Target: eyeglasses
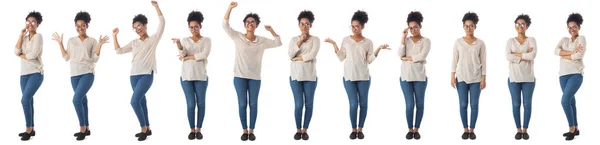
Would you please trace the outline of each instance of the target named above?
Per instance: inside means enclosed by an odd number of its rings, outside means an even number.
[[[567,28],[570,30],[577,30],[578,28],[578,26],[568,26]]]
[[[142,28],[144,26],[141,24],[138,25],[133,27],[133,31],[136,31]]]
[[[75,25],[76,29],[80,29],[85,28],[88,26],[85,24],[81,24],[83,25]]]
[[[463,28],[466,29],[473,29],[477,26],[470,24],[472,25],[463,25]]]
[[[26,25],[35,25],[38,23],[35,21],[26,21]]]
[[[420,28],[417,24],[416,26],[410,27],[409,28],[410,31],[414,31],[420,29]]]
[[[523,28],[527,27],[527,24],[525,23],[515,23],[515,27],[519,27]]]
[[[253,25],[257,23],[254,21],[245,21],[245,24],[248,25]]]
[[[311,23],[300,23],[299,26],[304,28],[312,26],[311,25]]]
[[[189,29],[192,30],[196,30],[200,29],[200,26],[196,25],[197,26],[189,26]]]
[[[350,28],[353,29],[359,29],[362,27],[359,25],[351,25]]]

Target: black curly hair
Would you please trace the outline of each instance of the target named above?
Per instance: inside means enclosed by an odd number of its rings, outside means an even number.
[[[148,23],[148,20],[146,16],[142,14],[140,14],[136,15],[133,19],[132,24],[136,23],[134,22],[139,22],[143,24],[144,25]]]
[[[463,24],[467,21],[470,20],[475,24],[473,25],[477,25],[477,24],[479,20],[478,15],[476,13],[472,12],[467,12],[464,16],[462,20]]]
[[[74,20],[75,24],[78,20],[82,20],[84,21],[86,25],[90,23],[91,19],[90,15],[89,13],[84,11],[81,11],[77,13],[75,18]]]
[[[315,20],[313,12],[308,10],[303,10],[305,11],[302,11],[299,15],[297,19],[300,24],[300,20],[303,18],[309,19],[307,20],[312,24],[314,21]]]
[[[251,17],[254,18],[255,22],[257,26],[260,24],[260,16],[259,18],[258,14],[254,13],[250,13],[248,14],[247,14],[243,20],[244,23],[246,23],[246,19]]]
[[[199,25],[200,24],[202,23],[204,19],[203,14],[199,11],[193,11],[189,13],[187,20],[188,24],[192,21],[196,21]]]
[[[520,19],[524,20],[526,24],[527,27],[529,27],[531,23],[531,17],[530,19],[529,15],[525,14],[523,14],[519,15],[515,20],[514,23],[517,24],[517,21]]]
[[[413,11],[409,13],[407,19],[407,24],[414,21],[415,22],[420,26],[421,26],[421,22],[422,24],[424,18],[423,18],[422,14],[418,11]]]
[[[41,24],[43,19],[42,20],[42,16],[41,13],[36,11],[31,11],[33,12],[30,12],[27,16],[25,20],[27,21],[27,18],[32,17],[36,19],[37,23],[37,24]]]
[[[368,22],[368,16],[366,12],[364,11],[359,10],[355,12],[351,20],[351,22],[356,20],[357,21],[363,26]]]
[[[582,15],[578,13],[573,13],[569,15],[567,21],[567,25],[570,22],[575,22],[578,26],[582,25],[583,21]]]

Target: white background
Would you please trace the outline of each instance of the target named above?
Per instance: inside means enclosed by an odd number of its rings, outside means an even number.
[[[256,34],[272,38],[263,26],[269,24],[281,35],[284,46],[266,50],[263,59],[262,80],[255,142],[245,143],[239,139],[242,132],[238,115],[237,99],[233,85],[234,46],[223,30],[221,25],[229,0],[160,0],[159,4],[166,20],[166,29],[158,48],[157,58],[158,72],[155,76],[153,85],[147,95],[151,128],[154,134],[143,144],[406,144],[489,144],[589,144],[597,141],[600,120],[597,116],[599,98],[593,95],[594,81],[598,79],[597,55],[598,25],[598,9],[592,6],[592,0],[549,1],[527,0],[483,1],[471,0],[427,0],[411,1],[377,0],[364,1],[356,0],[307,0],[295,1],[263,0],[242,0],[231,14],[231,24],[234,29],[244,32],[242,18],[249,12],[259,13],[262,22]],[[65,39],[76,36],[73,18],[80,10],[89,11],[92,19],[87,33],[96,39],[100,35],[111,35],[111,30],[116,27],[121,28],[120,41],[122,45],[138,37],[131,29],[131,19],[138,13],[144,14],[149,18],[148,31],[153,34],[158,24],[156,13],[149,0],[100,1],[96,0],[29,0],[4,2],[0,7],[2,15],[0,59],[3,63],[0,78],[3,87],[0,99],[0,144],[80,144],[137,143],[133,135],[141,130],[129,102],[131,94],[129,75],[131,55],[116,55],[111,42],[105,45],[96,69],[95,83],[88,94],[92,135],[82,142],[77,142],[71,135],[79,129],[72,101],[73,92],[70,83],[69,64],[62,59],[57,43],[51,40],[51,32],[64,33]],[[369,103],[369,111],[364,131],[367,137],[363,140],[352,141],[347,138],[351,130],[348,114],[348,100],[342,84],[342,63],[337,60],[331,45],[322,43],[317,66],[319,80],[315,98],[314,113],[309,131],[311,139],[307,141],[296,141],[292,138],[295,132],[293,99],[289,85],[289,61],[287,53],[290,38],[299,34],[296,17],[304,9],[312,10],[316,18],[311,34],[323,39],[330,37],[339,42],[352,32],[349,28],[353,12],[360,9],[367,11],[370,16],[363,33],[377,45],[389,43],[393,51],[382,50],[378,58],[370,67],[372,78]],[[475,35],[486,42],[488,59],[487,88],[481,93],[479,117],[476,130],[478,137],[476,141],[463,141],[460,137],[463,131],[460,119],[457,93],[450,85],[450,70],[453,42],[464,34],[461,19],[467,11],[475,11],[481,17]],[[203,130],[204,140],[187,141],[188,127],[185,99],[179,81],[181,63],[177,58],[176,47],[169,38],[189,36],[186,19],[191,10],[200,10],[205,17],[201,34],[212,39],[212,50],[209,59],[208,71],[210,79],[206,102],[206,113]],[[427,63],[429,82],[426,95],[425,112],[420,132],[423,137],[420,141],[404,140],[407,129],[405,118],[404,101],[399,84],[400,62],[396,52],[400,42],[401,32],[406,26],[406,15],[413,10],[420,10],[424,16],[422,35],[433,40]],[[535,65],[537,83],[533,99],[533,113],[529,129],[530,141],[514,141],[516,131],[511,108],[511,101],[507,85],[508,63],[503,53],[507,39],[517,35],[513,21],[521,13],[529,14],[533,20],[527,35],[537,39],[538,51]],[[561,134],[569,128],[560,103],[561,97],[558,75],[559,57],[553,54],[554,47],[562,37],[569,36],[565,20],[573,12],[580,12],[585,20],[580,31],[588,40],[584,82],[577,95],[578,118],[582,135],[571,142],[565,142]],[[32,10],[41,11],[44,20],[37,31],[44,36],[43,59],[46,78],[35,96],[35,120],[37,136],[26,143],[21,143],[16,134],[25,130],[19,83],[20,58],[14,56],[13,50],[19,32],[24,26],[25,16]]]

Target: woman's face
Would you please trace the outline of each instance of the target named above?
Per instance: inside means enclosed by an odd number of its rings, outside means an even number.
[[[78,34],[81,35],[86,35],[86,33],[88,26],[85,22],[84,20],[77,20],[75,23],[75,27]]]
[[[362,30],[364,29],[364,26],[360,24],[360,22],[356,20],[353,20],[351,23],[351,28],[354,35],[362,34]]]
[[[409,30],[413,37],[414,36],[419,36],[420,34],[421,25],[420,25],[416,22],[414,21],[412,21],[408,23]]]
[[[37,29],[39,25],[38,21],[33,17],[28,17],[26,21],[26,27],[29,32],[35,32]]]
[[[578,36],[578,33],[580,29],[580,26],[576,24],[578,23],[573,22],[568,22],[568,31],[571,36]]]
[[[258,25],[254,18],[253,17],[249,17],[243,22],[245,23],[245,27],[248,32],[254,32]]]
[[[193,35],[199,35],[200,31],[200,30],[202,27],[203,26],[196,21],[190,21],[188,25],[189,27],[190,33]]]
[[[527,29],[528,29],[528,25],[527,27],[528,24],[522,19],[520,19],[516,21],[515,26],[515,30],[520,34],[525,34]]]
[[[468,20],[463,23],[463,27],[465,31],[466,35],[473,35],[474,33],[475,28],[476,30],[476,25],[472,22],[474,21]]]
[[[308,34],[312,25],[308,19],[306,18],[302,18],[301,20],[300,18],[299,24],[299,28],[303,35],[304,34]]]
[[[146,35],[147,31],[146,33],[146,24],[142,24],[141,22],[137,21],[138,22],[133,23],[133,29],[140,37]]]

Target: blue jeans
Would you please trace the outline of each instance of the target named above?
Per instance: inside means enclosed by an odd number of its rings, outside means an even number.
[[[427,79],[424,81],[414,81],[410,82],[404,81],[400,78],[400,84],[404,95],[406,107],[406,116],[408,127],[409,129],[416,128],[420,128],[421,121],[423,116],[425,91],[427,86]],[[413,127],[413,120],[415,104],[417,109],[415,122]]]
[[[532,103],[532,98],[536,82],[524,82],[520,83],[510,82],[510,78],[508,81],[508,85],[510,92],[512,100],[513,115],[515,123],[517,128],[521,128],[520,109],[521,111],[521,96],[522,94],[523,105],[524,111],[523,128],[527,129],[529,127],[530,117],[531,119]]]
[[[181,85],[185,95],[187,104],[187,114],[190,128],[193,129],[196,127],[198,128],[202,128],[202,124],[204,119],[205,111],[205,99],[208,82],[208,77],[206,81],[183,81],[180,76],[180,79]],[[195,116],[196,106],[198,107],[197,118],[197,124],[195,124]]]
[[[88,116],[88,112],[87,93],[90,89],[93,84],[94,80],[94,76],[95,77],[93,73],[86,73],[88,74],[84,74],[76,76],[72,76],[71,79],[72,89],[73,87],[74,93],[73,99],[72,101],[74,105],[76,111],[80,126],[89,126]]]
[[[297,129],[305,128],[305,129],[309,127],[310,121],[312,117],[314,96],[318,80],[318,78],[314,81],[293,81],[290,76],[289,81],[290,79],[290,84],[294,98],[295,108],[294,114],[295,116],[295,120]],[[303,107],[305,107],[304,125],[302,127],[301,125],[302,121],[302,117]]]
[[[368,105],[368,94],[370,86],[371,80],[365,81],[347,81],[343,78],[344,86],[344,87],[348,96],[350,109],[349,110],[350,117],[352,128],[357,128],[357,114],[359,106],[360,106],[360,115],[358,123],[358,128],[362,128],[364,127],[364,123],[367,115]]]
[[[153,82],[153,73],[151,74],[147,74],[130,76],[130,80],[133,91],[133,94],[130,102],[133,109],[137,117],[141,127],[149,126],[148,111],[146,100],[146,94]]]
[[[569,75],[560,76],[560,83],[563,94],[561,103],[566,116],[568,121],[569,127],[578,126],[577,117],[576,103],[574,94],[577,92],[581,85],[583,80],[583,76],[580,74],[571,74]]]
[[[20,84],[22,93],[22,97],[21,101],[25,117],[26,123],[26,127],[33,127],[34,125],[34,112],[33,101],[33,97],[41,85],[43,81],[44,77],[41,73],[32,73],[34,74],[22,75],[21,74],[20,80]]]
[[[469,103],[470,103],[471,109],[471,117],[470,128],[475,128],[476,123],[478,115],[478,105],[481,91],[480,87],[480,83],[474,83],[468,84],[464,82],[458,82],[456,87],[457,87],[458,94],[459,96],[460,112],[463,128],[468,128],[467,123],[468,125],[467,118],[467,108]],[[470,98],[469,96],[470,93]]]
[[[260,90],[261,80],[256,80],[248,79],[244,78],[234,77],[234,84],[238,98],[239,112],[240,119],[243,129],[248,129],[247,120],[247,106],[250,106],[250,129],[254,129],[256,121],[257,115],[257,104],[259,92]]]

